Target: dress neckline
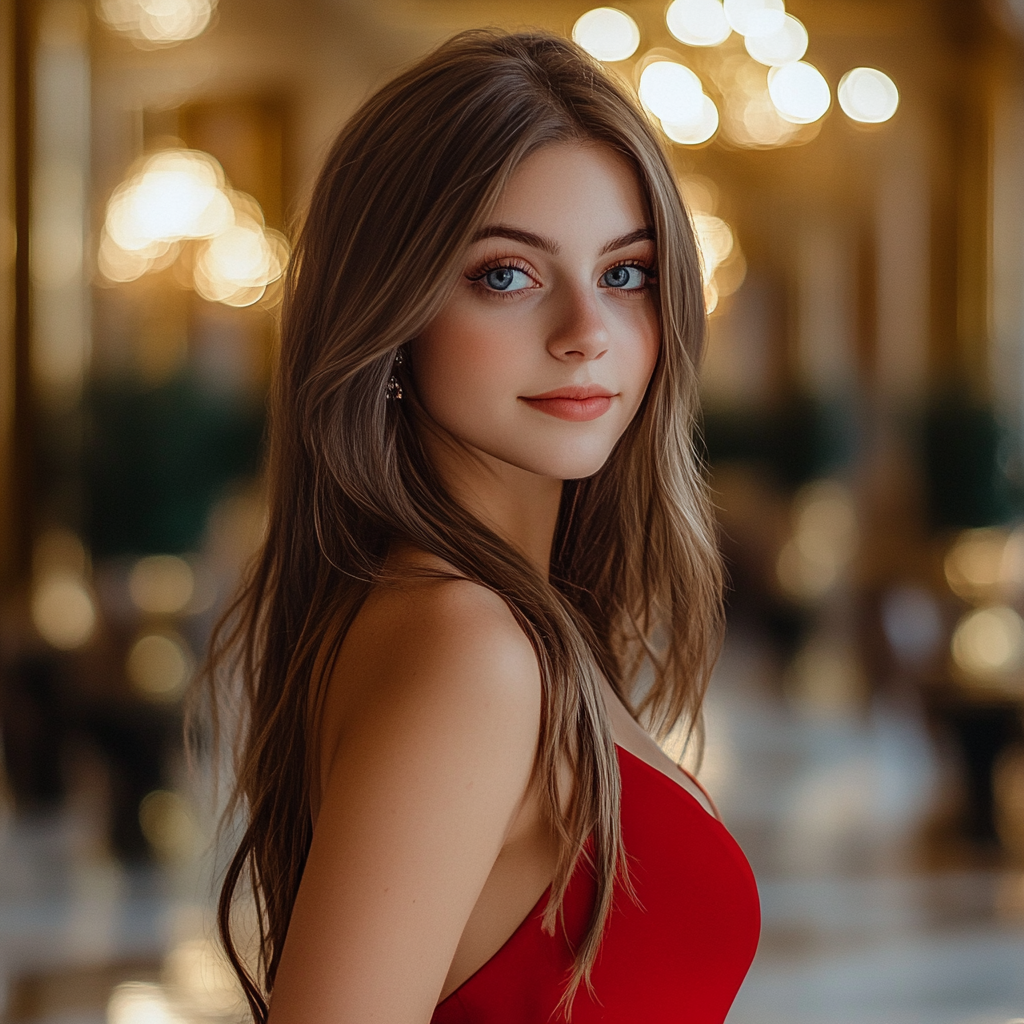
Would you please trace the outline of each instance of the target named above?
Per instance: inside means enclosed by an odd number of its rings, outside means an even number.
[[[505,949],[546,904],[550,897],[552,884],[549,882],[535,903],[499,948],[471,974],[445,997],[436,1004],[435,1010],[452,1000],[474,979],[502,954]],[[613,743],[619,758],[624,753],[632,760],[661,778],[665,784],[680,792],[699,809],[702,814],[720,827],[724,828],[720,820],[708,811],[687,788],[653,765],[618,742]]]

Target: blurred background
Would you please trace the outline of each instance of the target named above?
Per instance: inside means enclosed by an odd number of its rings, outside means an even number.
[[[0,25],[0,1018],[69,1024],[166,1024],[239,1019],[239,998],[214,944],[211,913],[225,844],[216,842],[210,756],[185,764],[181,704],[212,624],[261,532],[264,407],[290,230],[331,136],[370,89],[459,28],[540,26],[572,36],[639,93],[666,140],[701,241],[710,318],[703,431],[731,578],[729,639],[709,697],[703,776],[758,873],[764,912],[763,942],[729,1024],[1004,1024],[1024,1017],[1024,2],[1015,0],[789,0],[628,0],[609,10],[563,0],[288,0],[7,0]]]

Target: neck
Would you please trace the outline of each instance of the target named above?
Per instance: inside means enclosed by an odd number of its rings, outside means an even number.
[[[541,476],[511,465],[479,451],[469,450],[436,437],[424,438],[429,456],[452,496],[479,520],[522,553],[546,579],[549,572],[552,547],[562,493],[562,480]]]

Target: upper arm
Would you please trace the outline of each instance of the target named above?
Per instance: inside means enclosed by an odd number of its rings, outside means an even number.
[[[536,752],[540,710],[540,674],[531,645],[499,598],[469,583],[448,583],[415,589],[419,599],[397,592],[356,620],[333,669],[324,708],[329,716],[334,695],[345,703],[336,741],[326,752],[321,804],[273,992],[271,1024],[328,1020],[335,1024],[412,1024],[429,1020],[465,924],[503,844],[508,827],[528,787]]]

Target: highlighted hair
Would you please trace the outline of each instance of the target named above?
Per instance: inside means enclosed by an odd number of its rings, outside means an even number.
[[[315,724],[326,652],[334,651],[371,588],[384,580],[388,545],[398,538],[447,562],[459,576],[487,587],[505,600],[536,651],[543,684],[542,717],[535,772],[562,848],[543,925],[554,930],[570,876],[582,858],[597,877],[597,897],[562,1000],[565,1013],[594,964],[616,884],[628,886],[619,822],[620,783],[616,755],[599,689],[600,673],[657,739],[679,725],[698,727],[703,694],[722,639],[721,569],[706,490],[694,442],[698,367],[706,330],[698,252],[675,180],[660,143],[636,101],[578,46],[554,34],[474,31],[450,39],[370,97],[344,126],[315,185],[288,276],[280,357],[272,395],[267,536],[241,591],[216,633],[207,677],[223,699],[237,679],[244,712],[237,743],[233,809],[244,812],[246,826],[223,885],[220,904],[221,935],[256,1019],[263,1022],[311,839],[310,784],[318,738]],[[521,161],[544,144],[575,141],[610,146],[633,166],[656,234],[661,345],[645,401],[602,469],[591,478],[566,482],[549,579],[450,497],[432,468],[414,430],[415,388],[408,362],[398,370],[405,399],[382,401],[398,346],[415,338],[439,311],[458,278],[464,252]],[[232,937],[231,912],[240,884],[249,885],[257,909],[259,959],[247,969]],[[558,802],[557,768],[568,763],[575,784],[565,807]]]

